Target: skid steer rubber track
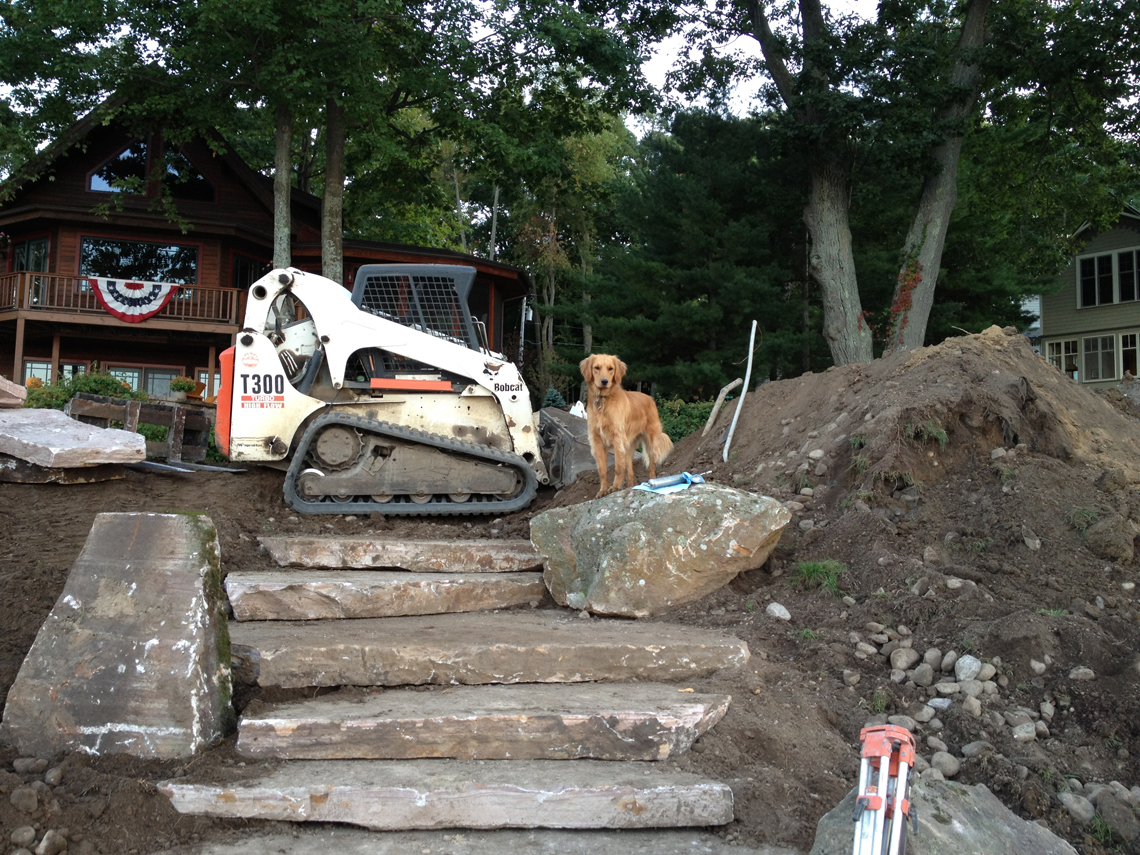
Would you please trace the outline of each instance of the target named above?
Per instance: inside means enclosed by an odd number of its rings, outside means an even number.
[[[394,424],[343,413],[327,413],[313,422],[302,437],[286,476],[284,488],[287,503],[300,514],[369,514],[374,511],[385,515],[406,516],[473,515],[510,513],[526,507],[533,501],[537,488],[537,478],[532,467],[519,455],[489,447]],[[522,475],[523,485],[519,492],[507,497],[478,494],[463,502],[450,500],[447,493],[435,495],[427,502],[415,502],[407,495],[395,495],[387,502],[376,501],[367,495],[344,498],[326,496],[316,499],[306,498],[298,489],[298,480],[307,469],[310,446],[317,435],[332,425],[346,426],[366,433],[398,440],[511,467]],[[447,492],[454,494],[467,492],[462,484],[457,484]]]

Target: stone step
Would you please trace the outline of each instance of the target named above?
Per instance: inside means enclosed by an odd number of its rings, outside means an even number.
[[[230,638],[235,680],[285,688],[352,685],[372,686],[555,682],[675,681],[745,664],[750,656],[746,642],[712,631],[661,623],[582,619],[560,610],[402,617],[330,622],[318,621],[230,622]]]
[[[440,572],[465,573],[508,572],[541,569],[542,559],[529,540],[517,539],[426,540],[413,541],[366,537],[306,536],[263,536],[258,540],[278,565],[334,569],[366,569],[391,568],[423,573]]]
[[[410,573],[399,571],[343,571],[296,570],[265,572],[234,572],[227,576],[225,586],[236,620],[303,620],[349,618],[371,618],[499,609],[538,603],[546,597],[546,591],[541,572],[472,574]]]
[[[465,686],[436,691],[389,691],[368,695],[340,693],[290,703],[256,704],[246,710],[240,722],[236,751],[250,758],[313,759],[386,759],[448,758],[478,760],[537,759],[663,760],[688,750],[695,740],[724,717],[731,696],[680,692],[675,685],[637,683],[633,684],[526,684],[510,686]]]
[[[398,761],[291,761],[264,776],[222,784],[195,784],[182,779],[160,783],[158,788],[180,813],[225,818],[247,818],[300,822],[339,822],[380,830],[448,828],[645,828],[723,825],[733,821],[733,795],[728,785],[686,773],[663,773],[637,763],[533,761],[466,761],[444,760]]]

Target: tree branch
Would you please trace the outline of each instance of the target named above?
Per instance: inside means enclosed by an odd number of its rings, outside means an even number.
[[[748,0],[748,10],[752,28],[749,34],[759,42],[770,74],[782,99],[788,107],[792,108],[795,91],[795,83],[793,75],[789,72],[781,44],[772,31],[760,0]]]

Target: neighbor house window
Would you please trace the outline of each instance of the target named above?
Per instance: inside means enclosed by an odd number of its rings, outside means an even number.
[[[205,369],[199,369],[196,373],[196,381],[206,385],[209,390],[209,372]],[[221,383],[221,376],[220,372],[214,372],[213,393],[215,394],[219,391]]]
[[[1078,284],[1079,304],[1081,308],[1140,300],[1140,261],[1137,250],[1130,249],[1120,252],[1090,256],[1078,259]]]
[[[46,272],[48,265],[48,239],[44,237],[20,242],[13,244],[12,265],[13,272],[25,271]]]
[[[1098,336],[1084,339],[1084,380],[1089,381],[1116,379],[1116,371],[1115,336]]]
[[[91,175],[89,186],[91,190],[101,192],[116,192],[134,194],[141,194],[145,192],[147,165],[147,143],[140,140],[132,143],[104,164]]]
[[[1134,332],[1133,334],[1122,334],[1121,339],[1122,371],[1130,374],[1134,377],[1137,377],[1138,337]]]
[[[1047,343],[1047,358],[1050,364],[1058,368],[1073,379],[1077,379],[1078,367],[1078,343],[1076,339],[1064,341],[1052,342]]]
[[[107,238],[85,237],[81,240],[79,274],[83,276],[180,284],[195,284],[197,280],[198,247],[192,246],[135,241]]]

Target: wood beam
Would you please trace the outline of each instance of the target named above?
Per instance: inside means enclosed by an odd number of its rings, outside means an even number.
[[[16,323],[16,329],[14,353],[14,366],[13,370],[15,382],[24,383],[23,355],[24,347],[25,320],[21,317],[18,317]]]
[[[52,346],[50,382],[54,383],[59,379],[60,363],[61,337],[59,333],[53,334]]]
[[[208,350],[208,373],[206,389],[206,397],[213,397],[216,393],[214,386],[214,378],[216,367],[216,347],[211,345]]]

